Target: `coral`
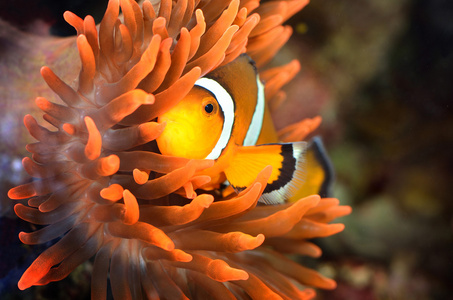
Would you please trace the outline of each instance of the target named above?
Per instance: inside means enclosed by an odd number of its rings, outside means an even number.
[[[41,97],[36,98],[36,104],[44,113],[44,120],[55,128],[54,132],[42,126],[29,114],[24,119],[25,127],[38,142],[26,146],[33,158],[23,158],[23,167],[34,181],[11,189],[8,194],[11,199],[28,199],[28,205],[16,204],[15,213],[25,221],[46,226],[36,231],[19,235],[21,242],[32,245],[43,243],[64,236],[41,254],[25,272],[19,282],[20,289],[60,280],[69,274],[79,265],[95,255],[92,277],[92,299],[105,299],[107,294],[107,278],[109,274],[114,299],[168,298],[257,299],[308,299],[314,297],[314,290],[305,286],[333,289],[335,282],[286,258],[285,253],[319,256],[322,251],[307,239],[335,234],[345,227],[341,224],[326,224],[335,218],[350,213],[350,207],[339,206],[337,199],[321,199],[317,194],[286,205],[258,206],[257,202],[270,175],[270,167],[263,170],[253,184],[236,196],[224,199],[215,191],[209,194],[197,189],[211,180],[196,173],[213,165],[211,160],[191,160],[160,155],[154,141],[165,128],[154,120],[182,99],[200,76],[235,59],[239,54],[246,52],[255,60],[265,85],[266,98],[275,110],[285,97],[280,89],[297,72],[299,65],[294,61],[285,66],[266,70],[262,69],[287,40],[292,32],[290,27],[280,24],[308,3],[304,0],[264,2],[240,0],[224,1],[164,0],[158,3],[144,2],[141,7],[132,0],[111,0],[98,30],[92,17],[80,18],[67,11],[63,17],[77,30],[77,45],[82,67],[74,87],[64,82],[46,66],[41,69],[42,78],[64,103],[53,103]],[[285,141],[302,138],[319,125],[320,119],[303,121],[281,132]]]

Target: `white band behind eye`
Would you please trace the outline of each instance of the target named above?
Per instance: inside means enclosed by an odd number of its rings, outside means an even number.
[[[215,97],[224,116],[224,121],[222,131],[220,136],[215,146],[209,155],[204,159],[217,159],[220,155],[223,150],[227,145],[230,139],[234,122],[235,112],[233,99],[230,95],[219,83],[214,80],[209,78],[204,77],[199,79],[195,82],[195,86],[199,86],[207,90],[212,93]]]
[[[265,105],[264,87],[260,80],[258,74],[256,78],[257,86],[257,102],[254,113],[243,143],[243,146],[252,146],[256,145],[258,139],[261,132],[263,122]]]

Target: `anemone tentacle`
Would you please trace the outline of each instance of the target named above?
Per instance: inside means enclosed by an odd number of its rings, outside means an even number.
[[[165,128],[154,120],[181,100],[194,85],[196,80],[217,67],[232,61],[242,53],[247,53],[253,58],[264,81],[266,98],[275,110],[284,99],[284,93],[279,89],[299,71],[299,64],[294,61],[285,66],[263,71],[266,64],[291,36],[291,28],[281,24],[307,4],[307,0],[284,0],[261,3],[251,0],[189,0],[150,2],[145,0],[141,6],[132,0],[110,0],[98,30],[92,17],[81,18],[70,12],[64,14],[64,19],[78,31],[76,41],[81,63],[81,70],[74,87],[64,82],[50,68],[42,67],[41,73],[48,86],[61,98],[62,105],[37,97],[36,104],[43,112],[44,120],[54,127],[54,131],[45,128],[29,115],[24,118],[25,126],[37,142],[26,146],[32,157],[23,159],[24,169],[36,180],[9,190],[8,196],[13,199],[29,199],[28,205],[16,204],[15,211],[19,217],[31,223],[49,225],[38,231],[20,234],[21,241],[29,245],[46,242],[63,235],[59,241],[40,255],[25,272],[19,282],[19,288],[24,289],[62,279],[90,257],[95,256],[92,280],[92,299],[105,299],[107,294],[107,277],[109,273],[114,299],[165,298],[186,298],[242,299],[250,297],[254,299],[312,299],[315,292],[306,286],[330,289],[335,287],[335,282],[286,258],[282,253],[295,253],[317,257],[321,250],[305,239],[335,234],[343,229],[343,224],[326,224],[335,218],[350,213],[350,208],[342,206],[334,199],[320,199],[319,195],[304,198],[293,204],[260,207],[257,203],[270,175],[270,168],[265,168],[251,186],[232,198],[222,199],[219,194],[199,194],[198,188],[209,182],[209,177],[196,175],[200,171],[213,165],[212,161],[187,159],[160,155],[154,141]],[[300,140],[318,126],[321,119],[315,118],[290,126],[279,133],[283,141]]]

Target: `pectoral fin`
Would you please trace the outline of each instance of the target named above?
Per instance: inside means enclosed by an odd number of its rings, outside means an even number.
[[[240,147],[235,154],[231,164],[225,170],[225,174],[232,187],[238,192],[244,189],[252,183],[262,169],[270,164],[273,168],[273,171],[266,187],[259,201],[268,204],[276,204],[283,203],[294,195],[299,187],[303,185],[305,175],[304,168],[305,161],[304,156],[307,146],[307,142],[297,142],[295,143],[267,144],[263,145],[244,147]]]

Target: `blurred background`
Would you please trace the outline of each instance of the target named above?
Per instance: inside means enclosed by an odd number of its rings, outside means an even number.
[[[275,60],[277,65],[298,58],[303,69],[286,88],[288,99],[273,116],[276,125],[280,128],[304,117],[323,116],[323,123],[316,133],[322,136],[336,171],[334,194],[342,203],[354,207],[351,215],[338,220],[346,225],[345,231],[335,236],[314,241],[324,250],[321,259],[303,259],[301,263],[318,269],[324,274],[337,280],[338,288],[333,291],[319,291],[318,299],[453,299],[453,204],[449,192],[453,177],[453,2],[446,0],[329,0],[312,0],[310,4],[287,22],[294,28],[294,35]],[[17,237],[18,231],[32,231],[32,226],[13,217],[9,202],[3,202],[0,210],[4,216],[0,220],[0,294],[10,299],[61,299],[89,297],[90,266],[85,264],[64,281],[20,293],[15,285],[21,273],[47,245],[29,247],[21,244]],[[71,35],[74,31],[62,20],[62,13],[68,9],[81,16],[92,14],[100,20],[106,6],[106,0],[90,3],[86,0],[70,1],[40,0],[1,0],[0,17],[22,32],[44,36],[50,34],[60,36]],[[2,137],[13,130],[18,141],[4,141],[0,148],[0,191],[4,196],[9,188],[24,179],[19,161],[26,153],[23,148],[23,126],[16,130],[5,121],[17,117],[7,114],[9,107],[16,112],[20,125],[23,114],[16,104],[7,104],[3,98],[0,102],[2,110],[0,133]],[[1,58],[9,48],[5,43],[5,28],[0,28],[0,68],[8,64]],[[3,96],[8,94],[5,77],[1,77]],[[7,76],[2,68],[0,76]]]
[[[338,288],[331,292],[322,292],[319,299],[453,299],[453,247],[452,228],[453,204],[449,191],[453,177],[453,2],[445,0],[420,1],[416,0],[371,0],[367,1],[351,0],[333,1],[315,0],[289,22],[296,29],[288,51],[288,56],[298,55],[303,69],[288,89],[290,101],[275,120],[280,127],[288,120],[282,117],[285,111],[310,116],[314,113],[320,113],[324,121],[319,131],[323,138],[336,170],[334,196],[353,207],[353,213],[342,220],[347,227],[340,235],[318,241],[322,246],[324,254],[319,268],[337,280]],[[305,105],[295,104],[301,100]]]

